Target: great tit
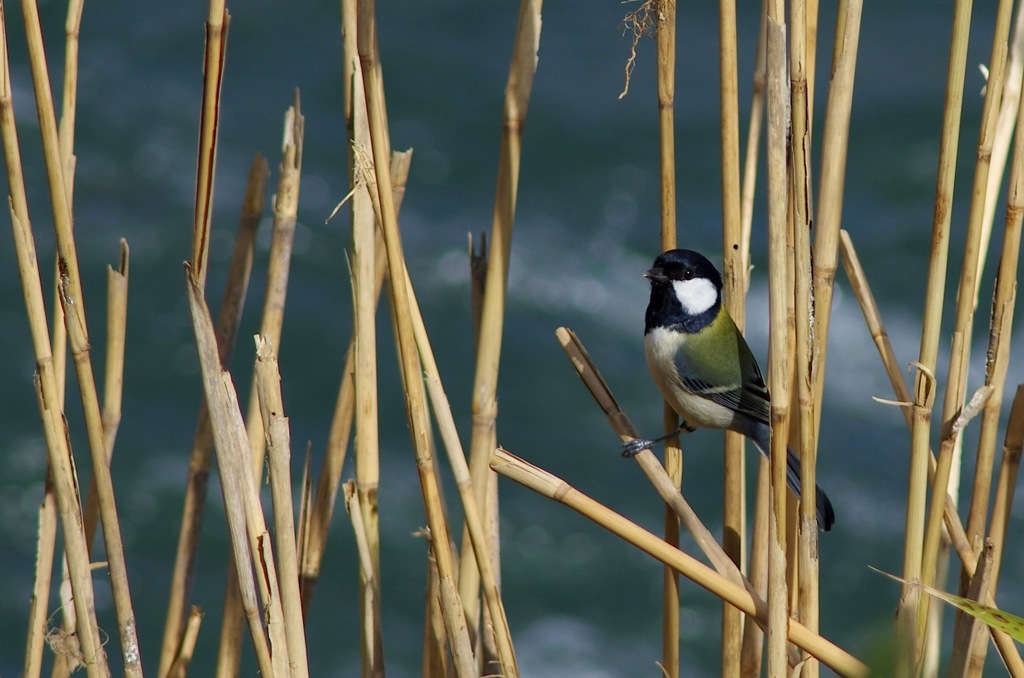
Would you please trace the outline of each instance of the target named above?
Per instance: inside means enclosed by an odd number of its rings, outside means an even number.
[[[646,359],[654,381],[664,397],[682,420],[679,429],[657,439],[637,439],[625,444],[623,454],[631,456],[678,432],[703,428],[726,429],[741,433],[753,441],[763,454],[769,455],[771,437],[769,393],[759,368],[745,340],[721,301],[722,278],[719,272],[707,258],[695,251],[677,249],[663,252],[645,274],[651,285],[650,301],[646,311],[644,344]],[[816,487],[816,515],[819,528],[828,532],[834,521],[834,512],[830,501],[820,487]],[[787,485],[800,498],[800,461],[790,448],[787,458]]]

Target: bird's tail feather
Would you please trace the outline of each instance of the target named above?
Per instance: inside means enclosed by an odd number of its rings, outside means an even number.
[[[816,518],[819,529],[829,531],[834,523],[835,517],[834,510],[828,497],[818,484],[816,487]],[[790,489],[797,497],[801,497],[801,467],[799,459],[791,448],[787,448],[787,484]],[[769,456],[771,431],[767,425],[759,424],[749,437],[766,457]]]

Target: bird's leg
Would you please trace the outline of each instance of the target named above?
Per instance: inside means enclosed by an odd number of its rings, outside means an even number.
[[[680,426],[673,430],[663,435],[653,439],[647,438],[636,438],[623,444],[622,457],[632,457],[644,450],[650,448],[655,444],[680,433],[687,433],[695,431],[695,427],[691,426],[684,420],[682,420]]]

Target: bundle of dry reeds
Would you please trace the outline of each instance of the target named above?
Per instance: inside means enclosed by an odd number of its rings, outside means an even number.
[[[1011,2],[1000,0],[993,40],[946,382],[940,416],[934,417],[952,199],[971,7],[969,0],[956,1],[920,353],[913,387],[905,383],[849,234],[841,229],[845,165],[862,0],[840,1],[820,135],[814,135],[818,6],[805,0],[765,0],[745,159],[741,159],[735,2],[720,2],[722,230],[726,303],[734,319],[743,323],[760,138],[766,139],[771,338],[769,368],[774,440],[772,455],[759,474],[753,524],[747,536],[742,438],[726,435],[724,533],[720,542],[705,526],[682,494],[683,449],[678,438],[668,442],[663,463],[648,449],[635,457],[666,506],[665,535],[653,535],[554,476],[497,446],[496,414],[506,287],[520,169],[520,147],[540,41],[541,0],[522,0],[506,88],[492,229],[485,241],[470,243],[477,344],[470,444],[461,441],[406,266],[398,217],[411,155],[391,149],[373,0],[342,0],[345,96],[350,145],[351,280],[355,315],[327,449],[320,472],[306,466],[295,498],[291,445],[277,364],[301,181],[304,126],[298,94],[286,113],[274,200],[271,250],[249,404],[243,412],[229,365],[250,276],[268,169],[262,157],[253,161],[221,307],[215,324],[206,297],[221,85],[230,20],[223,1],[210,1],[192,242],[183,285],[198,351],[205,399],[199,405],[161,649],[139,648],[110,468],[120,416],[129,249],[122,241],[119,270],[110,269],[103,402],[97,391],[80,278],[72,220],[78,23],[83,11],[81,0],[69,2],[61,117],[55,109],[35,0],[22,3],[56,234],[56,316],[47,316],[14,119],[3,7],[0,127],[9,182],[14,241],[37,367],[36,384],[48,453],[46,494],[40,510],[37,562],[23,675],[41,676],[46,642],[56,651],[53,676],[83,667],[89,676],[110,675],[106,652],[117,647],[125,674],[142,676],[144,655],[160,676],[186,676],[203,618],[191,601],[210,465],[216,458],[231,546],[216,675],[237,675],[246,628],[263,676],[309,676],[304,623],[316,587],[339,490],[351,520],[358,553],[360,646],[364,676],[384,675],[378,504],[377,305],[385,288],[398,349],[409,428],[428,529],[423,675],[518,676],[519,671],[500,586],[497,479],[502,474],[568,506],[665,563],[662,667],[666,675],[679,676],[679,574],[722,599],[722,675],[787,675],[798,664],[803,676],[817,676],[819,661],[841,675],[867,676],[867,666],[822,635],[818,622],[818,539],[813,496],[832,294],[840,255],[911,431],[902,592],[898,600],[899,676],[935,673],[940,650],[930,605],[919,584],[946,588],[951,555],[959,561],[961,593],[993,606],[1024,435],[1024,390],[1013,399],[1001,459],[995,453],[1008,368],[1024,187],[1024,125],[1017,123],[1012,156],[1010,131],[1019,120],[1024,20],[1010,34]],[[674,102],[676,6],[674,0],[647,0],[629,22],[656,35],[663,250],[676,245]],[[990,242],[1000,179],[1009,156],[1010,184],[995,293],[987,326],[985,385],[969,398],[965,386],[981,276]],[[950,653],[950,675],[979,676],[990,635],[1012,675],[1024,675],[1019,652],[1005,633],[960,616]],[[69,351],[79,386],[93,474],[83,496],[63,416],[65,356]],[[621,439],[636,435],[575,333],[560,327],[556,337]],[[96,620],[90,550],[100,521],[118,626],[106,648]],[[963,429],[981,417],[970,492],[961,499],[952,469],[960,467]],[[438,479],[441,462],[431,428],[436,427],[455,481],[465,525],[452,525]],[[786,441],[801,455],[805,493],[796,512],[785,488]],[[51,582],[59,561],[68,578],[58,629],[48,629]],[[679,549],[680,526],[691,533],[711,568]],[[341,482],[350,438],[353,442],[354,479]],[[270,478],[270,515],[258,489],[265,468]],[[928,450],[933,429],[941,435],[937,455]],[[956,510],[960,500],[970,505],[966,523]],[[814,148],[821,148],[821,168],[810,166]],[[675,414],[666,406],[666,427],[675,427]]]

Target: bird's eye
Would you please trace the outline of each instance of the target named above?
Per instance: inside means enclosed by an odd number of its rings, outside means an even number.
[[[694,277],[694,273],[693,269],[685,268],[682,272],[682,280],[689,280]]]

